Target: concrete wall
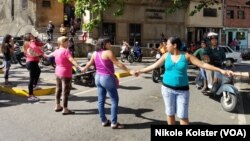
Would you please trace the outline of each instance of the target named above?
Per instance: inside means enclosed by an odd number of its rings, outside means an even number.
[[[42,4],[42,0],[38,0],[37,3],[37,18],[39,22],[37,23],[39,27],[40,26],[47,26],[48,22],[51,20],[55,26],[60,26],[63,22],[64,10],[64,6],[56,0],[50,0],[51,4],[51,7],[43,7]]]
[[[95,51],[95,46],[91,44],[84,44],[79,42],[77,43],[76,44],[75,50],[76,52],[76,56],[79,57],[87,57],[87,53],[90,52]],[[113,53],[118,57],[120,57],[120,49],[121,51],[120,47],[122,46],[117,45],[113,45],[112,48]],[[148,48],[142,47],[143,57],[151,57],[150,52],[151,50]]]
[[[203,15],[203,11],[202,9],[199,13],[198,11],[194,16],[189,16],[189,13],[195,9],[195,6],[199,4],[197,1],[192,1],[189,6],[186,15],[186,26],[189,27],[222,27],[223,25],[223,13],[221,8],[222,6],[221,4],[212,6],[210,7],[213,8],[217,9],[217,17],[204,17]]]
[[[11,13],[12,9],[12,1],[10,0],[1,0],[0,3],[0,23],[8,23],[15,22],[19,25],[25,25],[29,24],[30,25],[34,25],[36,22],[36,4],[33,2],[36,0],[27,0],[27,5],[25,6],[21,3],[23,3],[23,0],[14,0],[13,2],[14,7],[13,8],[14,12],[14,16],[13,17]]]

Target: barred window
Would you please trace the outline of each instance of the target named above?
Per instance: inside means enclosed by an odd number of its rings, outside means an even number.
[[[245,11],[241,10],[239,10],[238,13],[238,19],[245,19]]]
[[[227,10],[226,13],[227,19],[234,19],[234,11],[232,10]]]
[[[204,8],[203,11],[203,16],[206,17],[217,17],[217,9],[211,8]]]

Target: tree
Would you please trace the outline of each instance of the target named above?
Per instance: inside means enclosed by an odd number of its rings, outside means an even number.
[[[83,24],[84,29],[88,31],[90,31],[94,29],[94,28],[98,26],[101,20],[101,13],[112,7],[116,8],[113,14],[114,16],[118,16],[122,15],[124,11],[125,5],[128,0],[57,0],[61,3],[66,3],[75,2],[75,12],[76,16],[79,16],[86,15],[86,11],[90,11],[92,13],[93,17],[89,23],[87,23]],[[191,0],[147,0],[147,2],[152,2],[150,3],[154,4],[158,2],[167,2],[170,6],[166,9],[166,13],[173,13],[179,9],[184,8],[188,6]],[[189,15],[193,15],[198,12],[205,7],[208,7],[212,5],[218,4],[220,0],[200,0],[198,5],[195,8]],[[145,0],[140,0],[143,1]]]

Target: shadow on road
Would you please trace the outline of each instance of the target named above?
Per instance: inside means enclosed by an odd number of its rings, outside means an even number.
[[[121,89],[132,90],[138,90],[142,89],[142,87],[132,86],[127,86],[119,85],[120,90]]]
[[[0,107],[6,107],[19,105],[25,103],[27,103],[27,99],[26,97],[16,96],[8,94],[0,93]]]
[[[240,98],[239,102],[241,102],[238,104],[242,104],[243,110],[238,110],[240,111],[239,114],[250,114],[250,105],[249,100],[250,102],[250,90],[243,90],[245,91],[240,91],[241,100]],[[239,107],[240,109],[240,106]]]
[[[98,100],[97,96],[82,96],[80,97],[75,95],[71,95],[69,99],[69,101],[85,101],[90,103],[95,102]]]

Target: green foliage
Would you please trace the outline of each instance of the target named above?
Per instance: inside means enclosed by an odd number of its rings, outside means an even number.
[[[97,27],[100,24],[101,20],[101,13],[105,12],[105,11],[113,6],[116,8],[114,12],[113,13],[114,16],[118,16],[123,15],[124,8],[125,6],[125,2],[128,0],[58,0],[58,2],[63,3],[67,3],[74,2],[75,4],[75,14],[77,17],[81,17],[82,15],[86,15],[86,11],[90,11],[92,16],[91,19],[92,20],[88,23],[84,23],[83,26],[86,29],[84,30],[90,31]]]

